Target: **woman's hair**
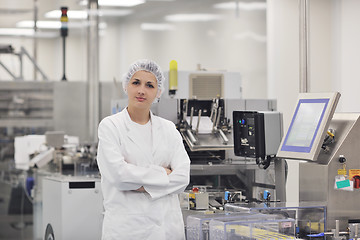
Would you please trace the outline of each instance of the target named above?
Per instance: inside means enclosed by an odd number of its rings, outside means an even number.
[[[155,62],[151,60],[145,59],[139,59],[130,65],[129,68],[128,72],[123,76],[122,83],[125,94],[127,91],[127,86],[130,80],[135,73],[139,71],[146,71],[152,73],[155,77],[157,81],[158,89],[158,94],[160,90],[160,94],[159,97],[163,92],[164,90],[164,86],[165,78],[161,69],[159,65]]]

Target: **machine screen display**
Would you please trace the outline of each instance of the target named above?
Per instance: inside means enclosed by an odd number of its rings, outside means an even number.
[[[282,151],[301,152],[308,153],[310,152],[315,139],[324,116],[325,111],[328,105],[329,99],[300,99],[288,131],[283,145],[281,149]]]

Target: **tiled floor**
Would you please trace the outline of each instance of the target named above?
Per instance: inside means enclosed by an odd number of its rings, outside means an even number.
[[[9,214],[9,205],[12,187],[12,186],[6,183],[0,182],[0,240],[34,240],[33,231],[33,214],[20,215],[22,214]]]
[[[32,240],[34,239],[33,234],[33,222],[32,215],[21,216],[17,215],[0,215],[0,239],[3,240]]]

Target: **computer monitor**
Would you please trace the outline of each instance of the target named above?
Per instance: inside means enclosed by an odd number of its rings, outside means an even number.
[[[283,138],[276,156],[282,158],[303,160],[316,161],[320,151],[323,141],[337,104],[340,97],[340,93],[337,92],[333,93],[300,93],[290,125],[286,134]]]

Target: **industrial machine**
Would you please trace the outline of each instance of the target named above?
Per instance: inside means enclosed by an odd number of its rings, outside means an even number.
[[[43,181],[43,210],[42,227],[43,239],[81,239],[85,240],[92,239],[100,239],[103,219],[103,199],[100,184],[100,178],[88,177],[84,177],[53,176],[51,177],[45,177]]]
[[[289,128],[278,150],[277,157],[289,159],[302,160],[299,164],[299,174],[300,178],[299,185],[300,190],[299,195],[300,202],[307,202],[311,201],[324,202],[327,207],[326,224],[325,231],[329,231],[336,228],[339,234],[339,230],[346,230],[349,223],[356,223],[360,215],[360,211],[358,205],[358,200],[360,196],[359,187],[359,181],[360,163],[358,160],[359,153],[358,141],[360,134],[360,114],[356,113],[334,113],[340,94],[336,92],[334,93],[300,93]]]
[[[187,219],[186,236],[188,240],[231,239],[294,239],[295,233],[294,229],[295,225],[293,219],[288,219],[284,216],[272,214],[264,214],[257,212],[247,212],[243,211],[241,212],[227,213],[201,214],[189,216]]]
[[[272,158],[275,156],[282,137],[282,116],[279,112],[249,111],[233,111],[234,133],[234,151],[236,156],[250,157],[255,158],[258,164],[262,164],[264,168],[268,167]]]
[[[165,89],[171,90],[171,94],[162,97],[168,98],[185,99],[190,99],[207,100],[212,99],[217,97],[225,99],[240,99],[242,96],[242,78],[240,72],[214,71],[183,71],[177,70],[175,75],[174,70],[171,66],[170,72],[164,72],[164,76],[168,79],[165,82]],[[177,87],[173,86],[173,81],[170,81],[174,78],[174,74],[176,78]]]
[[[233,111],[234,154],[238,156],[255,159],[257,165],[263,169],[267,169],[273,160],[275,174],[275,181],[274,188],[264,189],[267,197],[260,198],[270,200],[272,195],[273,200],[284,202],[286,200],[285,191],[286,174],[285,171],[285,161],[276,158],[276,153],[282,137],[282,114],[275,111]],[[275,187],[276,191],[272,191]]]
[[[177,104],[177,126],[184,140],[185,147],[191,160],[191,178],[187,192],[188,200],[183,196],[184,202],[190,202],[190,207],[185,205],[185,209],[222,209],[225,203],[245,201],[263,201],[263,191],[268,190],[272,200],[285,200],[285,168],[284,161],[270,161],[269,157],[273,158],[280,142],[282,133],[281,113],[271,111],[274,105],[271,100],[254,100],[213,98],[208,100],[190,99],[177,99],[177,102],[160,102],[162,110],[168,109],[167,104]],[[253,130],[258,138],[264,140],[264,136],[268,136],[267,145],[263,143],[260,148],[268,150],[257,157],[248,154],[238,155],[236,150],[242,142],[237,139],[240,132],[238,118],[232,114],[239,111],[248,115],[247,120],[256,113],[261,119],[261,126],[253,125]],[[203,196],[208,196],[208,207],[204,207]],[[202,191],[193,193],[193,189],[203,185]],[[264,110],[262,111],[246,110],[246,108]],[[185,216],[192,213],[186,212]],[[266,167],[262,164],[266,161]],[[198,207],[200,201],[201,208]]]
[[[320,233],[324,232],[324,228],[326,224],[326,217],[327,211],[326,207],[324,203],[314,202],[301,202],[297,203],[281,202],[268,202],[264,203],[229,203],[225,205],[225,211],[227,214],[240,213],[260,213],[266,215],[272,216],[276,218],[293,219],[296,229],[295,236],[301,239],[308,238],[308,235]]]
[[[179,100],[179,104],[180,108],[178,112],[179,116],[178,123],[178,128],[190,151],[189,153],[202,151],[201,160],[204,161],[212,161],[210,156],[220,156],[220,159],[224,159],[224,152],[220,150],[233,150],[233,144],[231,127],[227,118],[224,113],[225,110],[224,105],[224,99],[217,98],[212,100],[182,99]],[[206,151],[212,151],[213,154],[206,156]],[[200,160],[198,156],[198,161]],[[194,159],[193,155],[192,159]]]

